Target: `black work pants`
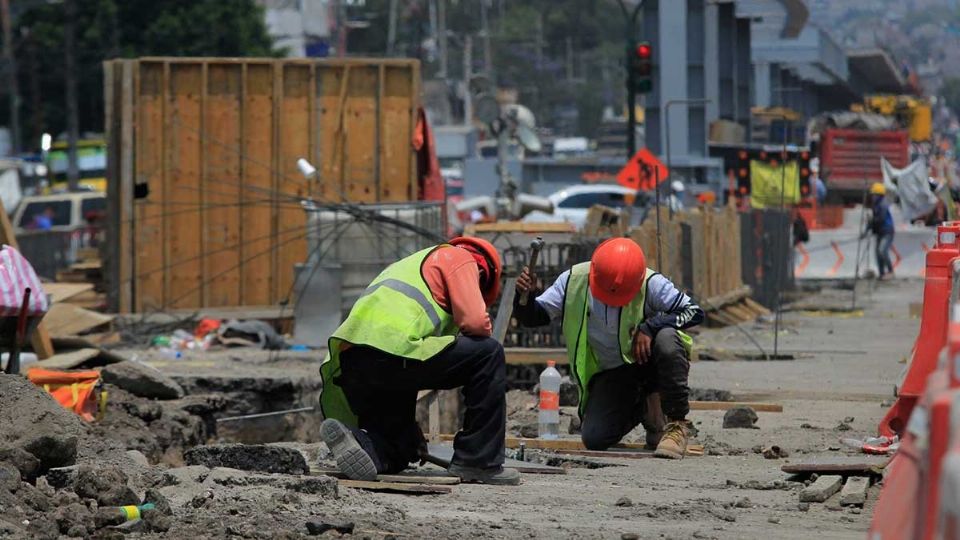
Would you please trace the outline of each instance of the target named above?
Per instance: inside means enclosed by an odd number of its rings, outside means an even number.
[[[343,351],[340,356],[342,374],[338,382],[343,389],[351,408],[358,417],[359,429],[355,433],[367,450],[372,446],[379,473],[397,473],[419,459],[419,449],[426,443],[416,420],[416,400],[419,390],[463,388],[465,411],[463,427],[454,440],[453,463],[468,467],[491,468],[502,466],[504,460],[506,372],[503,346],[494,339],[459,336],[450,347],[427,361],[411,360],[393,356],[372,348],[356,346]]]
[[[653,392],[659,392],[663,411],[669,421],[684,420],[689,411],[689,389],[688,384],[689,362],[688,355],[676,330],[668,328],[658,331],[651,348],[652,357],[644,365],[628,364],[598,373],[591,379],[588,397],[584,409],[581,428],[583,445],[592,450],[603,450],[619,442],[624,436],[641,423],[646,413],[646,396]]]

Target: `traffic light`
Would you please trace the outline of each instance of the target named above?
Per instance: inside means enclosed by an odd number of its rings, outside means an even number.
[[[643,41],[638,42],[634,42],[628,52],[629,56],[629,61],[630,77],[632,80],[632,90],[636,93],[648,93],[652,91],[653,84],[652,69],[652,48],[649,42]]]

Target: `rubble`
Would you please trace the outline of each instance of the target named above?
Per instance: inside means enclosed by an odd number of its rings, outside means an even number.
[[[752,408],[747,406],[738,406],[730,409],[724,414],[723,423],[723,428],[737,428],[760,429],[755,425],[758,420],[758,416]]]
[[[839,490],[843,481],[842,477],[838,475],[825,475],[817,478],[815,482],[801,491],[800,498],[800,502],[824,502]]]
[[[184,390],[177,382],[156,369],[137,362],[129,361],[124,361],[104,367],[101,372],[101,376],[104,382],[113,384],[139,397],[165,400],[166,399],[178,399],[184,397]]]
[[[76,460],[78,440],[85,431],[83,422],[73,413],[63,408],[41,389],[35,386],[23,377],[0,374],[0,427],[0,448],[13,448],[5,451],[7,456],[14,456],[20,470],[21,466],[28,475],[41,474],[51,468],[72,465]],[[32,461],[16,449],[32,455],[37,461],[35,469]]]
[[[302,454],[294,449],[277,446],[264,445],[225,444],[194,447],[184,453],[184,460],[189,465],[203,465],[207,467],[225,467],[249,471],[294,474],[305,474],[310,471]]]

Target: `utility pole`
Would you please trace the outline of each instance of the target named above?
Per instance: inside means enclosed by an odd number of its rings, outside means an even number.
[[[643,0],[638,1],[631,14],[622,0],[617,0],[626,20],[625,31],[625,67],[627,71],[626,85],[627,89],[627,147],[628,159],[632,159],[637,150],[636,143],[636,116],[635,112],[636,102],[635,90],[636,84],[634,71],[631,67],[631,61],[635,53],[633,45],[636,35],[636,27]]]
[[[464,126],[472,126],[473,115],[472,94],[470,86],[470,81],[473,75],[472,68],[472,58],[473,40],[471,35],[467,34],[464,38],[463,67],[464,117]]]
[[[440,78],[446,81],[448,77],[448,41],[446,21],[446,0],[437,0],[438,40],[440,60]]]
[[[491,30],[489,25],[487,4],[487,0],[480,0],[481,18],[481,28],[484,41],[483,45],[484,49],[484,59],[485,71],[492,81],[495,79],[494,74],[492,49],[491,38]]]
[[[393,56],[394,52],[396,36],[398,0],[390,0],[389,6],[388,23],[387,46],[386,53],[388,57]]]
[[[8,82],[10,117],[11,147],[12,154],[17,155],[20,150],[20,128],[19,107],[20,95],[17,74],[17,68],[13,46],[12,25],[9,0],[0,0],[0,17],[2,17],[3,37],[3,52],[8,78]]]
[[[75,30],[76,9],[75,0],[64,0],[64,13],[65,17],[64,36],[65,59],[64,66],[66,90],[68,162],[67,177],[69,191],[77,191],[79,182],[79,172],[77,146],[79,139],[78,103],[77,90],[77,74],[75,54],[76,45]]]

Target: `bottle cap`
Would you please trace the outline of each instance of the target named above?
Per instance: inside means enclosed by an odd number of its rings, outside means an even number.
[[[555,367],[556,363],[554,360],[550,360],[548,361],[547,362],[547,366],[550,367]]]

